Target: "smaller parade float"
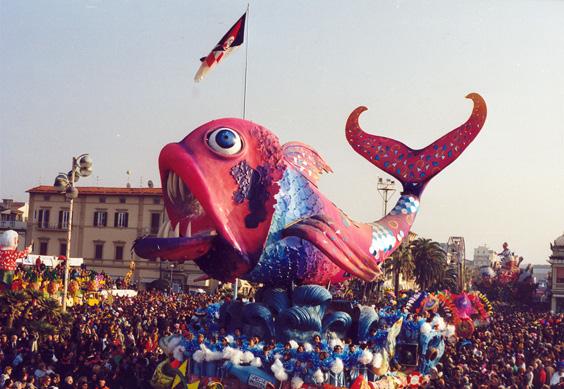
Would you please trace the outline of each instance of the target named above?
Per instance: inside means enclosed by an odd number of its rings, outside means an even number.
[[[51,298],[61,304],[63,296],[64,276],[64,270],[67,260],[65,256],[48,256],[31,254],[31,246],[23,250],[17,250],[18,236],[15,231],[9,230],[1,234],[0,263],[0,270],[2,277],[1,287],[3,291],[21,292],[26,291],[33,291],[40,294],[45,298]],[[133,260],[130,265],[130,269],[120,286],[120,290],[108,290],[112,281],[110,277],[103,272],[97,272],[84,266],[82,258],[70,258],[70,265],[67,306],[86,304],[90,306],[97,305],[110,294],[122,294],[131,295],[133,291],[127,290],[135,266]]]
[[[503,250],[497,254],[500,260],[492,263],[490,266],[484,266],[479,269],[477,276],[474,282],[475,287],[480,290],[490,298],[507,302],[513,302],[521,304],[532,304],[537,285],[533,273],[533,266],[530,264],[525,267],[521,267],[524,257],[518,256],[511,252],[506,241],[503,245]]]

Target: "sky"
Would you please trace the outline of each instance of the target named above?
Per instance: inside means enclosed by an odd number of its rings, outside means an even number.
[[[34,1],[0,0],[0,196],[26,201],[26,190],[39,184],[50,185],[58,172],[70,170],[72,156],[88,152],[94,160],[94,175],[81,180],[78,185],[124,186],[129,179],[133,186],[145,185],[149,179],[159,183],[157,157],[163,145],[178,141],[203,122],[222,117],[241,117],[243,109],[245,53],[248,49],[247,118],[274,131],[283,142],[297,140],[311,145],[320,152],[335,172],[322,178],[319,187],[334,203],[360,222],[380,219],[384,207],[376,189],[377,177],[389,177],[355,153],[345,140],[344,125],[349,113],[360,104],[369,108],[359,120],[365,131],[397,139],[416,149],[425,146],[467,120],[473,104],[463,97],[472,91],[482,94],[488,106],[488,117],[481,133],[460,158],[428,184],[413,230],[420,235],[444,243],[450,235],[465,237],[467,258],[472,258],[473,248],[484,243],[499,251],[504,241],[527,262],[543,264],[550,254],[550,243],[564,231],[564,1],[290,1],[258,0],[250,2],[247,45],[231,55],[198,84],[192,80],[200,61],[247,8],[246,1],[185,1],[68,0]]]

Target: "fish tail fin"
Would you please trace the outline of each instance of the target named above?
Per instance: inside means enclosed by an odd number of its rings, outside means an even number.
[[[389,138],[369,134],[363,131],[358,122],[359,115],[368,108],[362,106],[355,109],[350,115],[346,124],[346,138],[355,151],[373,164],[399,180],[403,185],[404,193],[420,196],[427,183],[436,175],[457,159],[478,134],[483,126],[487,113],[486,103],[478,93],[472,93],[466,96],[474,102],[473,112],[467,121],[457,128],[451,131],[426,147],[418,150],[412,149],[400,142]]]

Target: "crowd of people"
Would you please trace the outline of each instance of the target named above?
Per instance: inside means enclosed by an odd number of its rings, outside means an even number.
[[[471,339],[448,346],[441,362],[431,373],[431,382],[429,386],[433,388],[527,388],[564,388],[564,315],[552,315],[545,311],[537,311],[531,308],[519,307],[496,304],[493,318],[489,326],[478,328]]]
[[[2,373],[0,380],[0,389],[34,388],[49,389],[54,388],[67,389],[76,388],[85,389],[150,388],[149,383],[152,374],[163,355],[157,343],[160,337],[171,335],[183,323],[189,322],[197,310],[221,299],[219,295],[195,294],[169,294],[161,292],[141,292],[135,297],[125,297],[115,298],[111,305],[103,303],[97,306],[84,305],[72,307],[69,311],[72,317],[70,335],[64,336],[55,334],[40,336],[23,327],[9,332],[4,319],[0,323],[0,366]]]
[[[237,332],[226,338],[225,329],[207,328],[205,320],[196,334],[193,323],[197,313],[222,300],[223,295],[154,292],[141,292],[135,297],[120,297],[107,304],[92,307],[87,305],[71,307],[71,329],[68,335],[39,335],[24,328],[8,329],[4,320],[0,321],[0,389],[26,388],[61,389],[79,388],[88,389],[148,388],[154,370],[164,357],[158,341],[165,336],[180,334],[197,343],[216,344],[215,351],[223,351],[227,345],[246,351],[254,350],[263,364],[272,363],[272,356],[277,353],[282,355],[281,365],[294,375],[324,366],[323,372],[329,373],[337,355],[341,355],[344,369],[354,369],[353,364],[371,343],[355,345],[348,340],[338,344],[330,344],[319,338],[312,338],[311,346],[277,345],[269,341],[244,337]],[[447,345],[442,361],[431,371],[427,388],[564,388],[564,325],[563,316],[497,304],[491,325],[478,328],[471,338]],[[402,370],[402,365],[394,362],[391,370]],[[377,342],[379,334],[374,332],[369,335]],[[211,335],[219,330],[218,338]],[[218,369],[223,361],[218,361]]]

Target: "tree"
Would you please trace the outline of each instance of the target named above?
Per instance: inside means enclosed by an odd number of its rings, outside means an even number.
[[[434,284],[430,286],[430,290],[434,290],[434,291],[446,289],[454,293],[460,293],[458,282],[458,272],[456,267],[451,265],[446,264],[446,260],[443,267]]]
[[[412,278],[413,276],[415,265],[413,258],[411,246],[408,244],[401,244],[388,260],[383,264],[384,271],[393,276],[394,294],[397,298],[399,290],[399,284],[400,274],[405,280]]]
[[[422,290],[427,290],[440,279],[446,265],[446,253],[437,242],[423,238],[419,238],[412,242],[411,248],[414,262],[415,263],[414,274],[416,281]]]
[[[7,291],[0,295],[0,311],[1,315],[5,320],[5,324],[8,329],[12,329],[17,318],[21,317],[29,303],[29,299],[24,292]]]
[[[23,290],[21,291],[8,291],[0,295],[0,325],[4,324],[7,329],[15,331],[19,330],[24,326],[32,331],[36,331],[40,334],[69,333],[70,329],[71,315],[63,312],[58,302],[50,297],[44,297],[42,293],[34,290]]]

